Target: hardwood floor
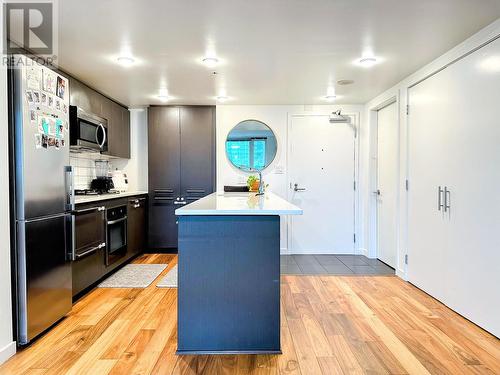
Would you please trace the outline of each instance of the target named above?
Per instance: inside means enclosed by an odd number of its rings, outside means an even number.
[[[499,340],[461,317],[421,291],[394,276],[282,276],[282,355],[202,356],[176,356],[176,289],[159,289],[153,285],[145,289],[96,289],[75,304],[70,314],[47,334],[13,357],[0,368],[0,374],[278,374],[500,374],[500,345]],[[143,255],[135,262],[146,263],[170,263],[163,275],[177,263],[175,255]]]

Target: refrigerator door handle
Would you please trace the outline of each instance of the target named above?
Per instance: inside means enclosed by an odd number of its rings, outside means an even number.
[[[74,261],[76,257],[75,248],[75,220],[74,215],[70,214],[66,216],[66,228],[67,232],[66,241],[66,251],[67,257],[66,257],[68,261]]]
[[[66,195],[66,209],[69,211],[73,210],[75,205],[74,198],[74,179],[73,170],[72,166],[66,166],[65,169],[65,173]]]

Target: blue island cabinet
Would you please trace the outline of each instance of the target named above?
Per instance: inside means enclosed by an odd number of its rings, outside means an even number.
[[[242,354],[281,353],[280,340],[280,217],[276,215],[190,215],[178,217],[179,254],[178,259],[178,343],[177,354]]]

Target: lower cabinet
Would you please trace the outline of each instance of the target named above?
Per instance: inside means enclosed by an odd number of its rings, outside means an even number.
[[[137,255],[144,251],[146,247],[147,213],[147,195],[119,198],[78,205],[74,212],[74,246],[72,268],[72,295],[76,296]],[[127,224],[126,229],[127,249],[125,255],[115,263],[109,266],[105,263],[107,247],[107,227],[106,210],[118,206],[127,206]]]
[[[72,266],[72,273],[73,297],[87,288],[92,285],[104,275],[104,262],[105,250],[101,249],[80,259],[73,261]]]
[[[127,258],[132,257],[144,251],[146,246],[146,219],[147,201],[146,197],[141,197],[137,198],[129,199],[127,213],[128,213],[127,232]]]

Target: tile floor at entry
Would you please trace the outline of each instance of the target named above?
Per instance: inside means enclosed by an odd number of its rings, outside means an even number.
[[[377,259],[371,259],[361,255],[281,255],[281,274],[300,275],[395,275],[395,270]]]

